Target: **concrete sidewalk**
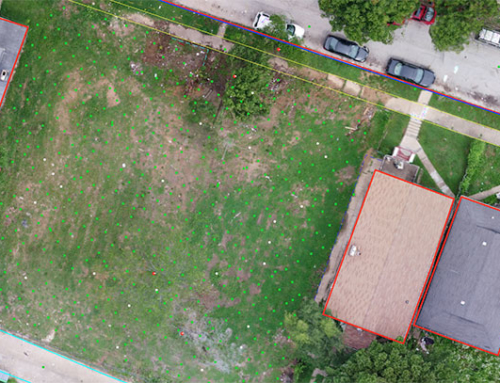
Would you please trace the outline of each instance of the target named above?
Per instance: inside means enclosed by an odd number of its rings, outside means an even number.
[[[0,334],[0,370],[6,371],[10,374],[31,383],[109,383],[126,382],[118,379],[92,369],[79,362],[73,361],[61,355],[55,353],[15,336],[9,334],[2,331]]]
[[[468,197],[472,199],[479,200],[479,201],[484,199],[490,196],[495,194],[500,193],[500,185],[495,187],[494,187],[491,189],[469,196]]]

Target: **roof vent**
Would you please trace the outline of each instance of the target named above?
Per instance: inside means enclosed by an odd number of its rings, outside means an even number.
[[[352,256],[356,256],[361,254],[361,253],[355,245],[352,245],[349,251],[349,255]]]
[[[487,245],[487,242],[483,242],[482,245],[485,246]]]
[[[460,303],[462,306],[465,305],[465,301],[461,301]]]

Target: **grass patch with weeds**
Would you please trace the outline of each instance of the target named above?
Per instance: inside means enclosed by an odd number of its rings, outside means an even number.
[[[500,115],[466,104],[441,96],[433,94],[429,103],[429,105],[437,109],[462,118],[499,130],[500,130]]]
[[[472,139],[454,132],[441,128],[427,122],[423,122],[419,134],[419,141],[423,148],[429,159],[452,192],[456,194],[467,167],[467,156]]]
[[[272,86],[276,96],[268,116],[244,122],[237,121],[221,107],[223,87],[232,69],[223,57],[210,52],[205,62],[193,59],[191,49],[165,37],[158,45],[159,35],[141,27],[119,35],[116,22],[109,16],[64,1],[55,8],[51,1],[41,1],[28,8],[20,2],[4,0],[2,16],[30,25],[30,33],[2,114],[2,139],[8,143],[0,203],[3,227],[0,243],[0,300],[2,328],[17,332],[99,368],[132,381],[142,381],[145,377],[183,381],[276,381],[284,365],[290,364],[288,346],[281,338],[284,313],[299,308],[303,297],[314,295],[350,197],[362,158],[368,149],[381,144],[392,121],[402,121],[394,113],[374,128],[372,107],[287,78]],[[220,78],[217,84],[189,74],[202,68]],[[162,58],[166,45],[175,54]],[[359,126],[357,131],[346,130],[344,126]]]

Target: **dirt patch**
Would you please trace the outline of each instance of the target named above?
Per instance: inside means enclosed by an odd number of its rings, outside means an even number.
[[[236,273],[236,275],[239,281],[242,282],[248,280],[250,278],[251,274],[250,272],[246,272],[242,270],[238,270]]]
[[[360,97],[364,99],[375,103],[379,105],[386,105],[384,104],[392,98],[392,97],[387,94],[371,88],[365,87],[363,87],[361,93],[360,92]]]
[[[121,101],[119,99],[117,94],[116,93],[115,89],[112,88],[114,87],[109,86],[106,94],[107,98],[107,103],[108,107],[112,107],[120,104]]]
[[[134,32],[135,28],[134,24],[117,18],[113,18],[110,23],[108,28],[112,33],[113,31],[115,35],[119,37],[123,37],[128,35],[133,32]],[[132,19],[132,16],[126,16],[126,18]],[[137,14],[137,16],[142,16],[138,14]]]
[[[223,239],[222,237],[220,244],[219,242],[219,246],[221,246],[225,249],[223,250],[227,250],[227,244],[233,237],[232,235],[225,233],[224,232]]]
[[[146,64],[159,67],[174,68],[178,79],[186,80],[194,76],[198,69],[202,67],[207,55],[206,49],[190,43],[175,39],[164,33],[158,32],[153,32],[148,35],[145,49],[141,59]],[[155,28],[159,30],[168,30],[168,23],[162,21],[158,21],[154,23]]]
[[[213,267],[217,264],[218,264],[219,260],[218,256],[215,253],[210,260],[207,265],[207,270],[210,272]]]
[[[355,167],[351,165],[341,169],[335,173],[339,181],[344,182],[348,182],[352,181],[355,175]]]
[[[256,295],[260,293],[261,291],[261,287],[256,285],[257,284],[253,283],[250,285],[249,292],[250,290],[250,295]]]

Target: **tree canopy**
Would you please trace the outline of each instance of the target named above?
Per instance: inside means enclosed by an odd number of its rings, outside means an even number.
[[[332,374],[327,381],[331,382],[342,383],[358,382],[360,383],[395,382],[430,383],[444,381],[453,381],[455,377],[455,371],[447,364],[446,360],[426,359],[423,354],[414,347],[393,342],[383,343],[373,342],[369,348],[360,350],[353,354],[346,363],[339,368],[331,370]]]
[[[392,33],[398,26],[388,26],[388,24],[393,22],[400,23],[411,15],[417,8],[419,4],[419,0],[404,0],[400,1],[388,0],[368,1],[370,0],[319,0],[319,4],[320,8],[326,16],[330,17],[330,22],[334,31],[338,31],[343,30],[347,37],[359,43],[363,43],[369,40],[380,41],[388,44],[392,39]]]
[[[465,44],[467,44],[472,33],[478,34],[482,27],[491,20],[500,17],[499,6],[496,0],[455,0],[453,1],[439,0],[436,3],[436,10],[437,14],[436,23],[430,28],[430,34],[436,49],[443,51],[450,50],[454,50],[459,51],[463,49]]]
[[[284,326],[290,338],[295,345],[294,356],[302,362],[320,368],[331,365],[332,359],[335,358],[335,352],[343,349],[342,340],[342,331],[337,325],[335,321],[330,318],[323,316],[321,309],[317,303],[311,299],[307,299],[297,312],[285,314]]]

